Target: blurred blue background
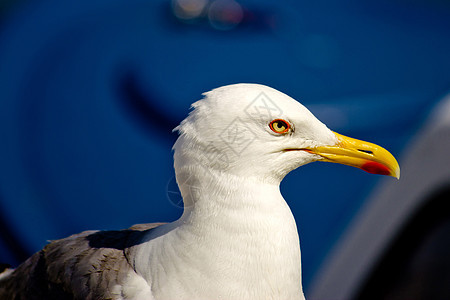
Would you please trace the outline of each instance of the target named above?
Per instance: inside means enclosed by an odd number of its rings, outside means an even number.
[[[299,100],[330,128],[341,133],[383,145],[397,157],[405,153],[408,142],[413,139],[437,101],[450,89],[450,1],[436,0],[319,1],[183,0],[175,1],[121,0],[35,1],[0,1],[0,261],[16,265],[46,244],[47,240],[60,238],[87,229],[121,229],[137,223],[176,220],[182,213],[176,194],[171,147],[177,136],[170,131],[188,114],[190,104],[201,97],[201,93],[219,86],[241,82],[259,83],[271,86]],[[302,167],[286,177],[281,188],[295,216],[300,230],[303,264],[303,281],[306,291],[326,256],[381,178],[348,167],[317,163]]]

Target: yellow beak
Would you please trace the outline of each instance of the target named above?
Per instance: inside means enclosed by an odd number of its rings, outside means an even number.
[[[322,157],[322,161],[337,163],[357,167],[367,172],[374,174],[387,175],[395,177],[398,179],[400,178],[400,168],[396,160],[393,155],[383,148],[377,145],[348,137],[335,133],[339,142],[333,146],[322,146],[308,149],[307,151],[311,153],[316,154]]]

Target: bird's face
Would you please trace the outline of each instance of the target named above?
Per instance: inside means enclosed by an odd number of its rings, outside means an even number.
[[[219,88],[205,94],[205,98],[194,104],[195,109],[179,128],[182,134],[175,147],[176,152],[182,152],[192,159],[208,168],[216,169],[242,176],[258,177],[267,180],[280,181],[290,171],[302,165],[315,161],[326,161],[358,167],[368,172],[399,177],[399,167],[395,159],[388,151],[377,145],[343,136],[330,130],[300,103],[281,92],[265,86],[253,84],[238,84]]]

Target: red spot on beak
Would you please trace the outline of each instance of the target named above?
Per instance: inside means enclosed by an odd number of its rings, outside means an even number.
[[[372,174],[385,175],[389,175],[392,173],[391,172],[387,167],[380,163],[371,161],[368,161],[361,166],[361,169],[367,172]]]

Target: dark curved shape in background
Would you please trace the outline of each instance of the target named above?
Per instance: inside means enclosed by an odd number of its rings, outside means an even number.
[[[25,247],[21,241],[20,236],[15,235],[13,229],[9,225],[7,221],[6,223],[7,218],[3,215],[3,211],[0,209],[0,238],[9,249],[13,258],[18,262],[22,262],[26,260],[31,254]],[[2,264],[5,262],[0,261],[1,268],[5,268],[5,266],[9,266],[9,264]],[[2,202],[2,198],[0,194],[0,203]],[[1,269],[0,272],[1,274]]]
[[[182,121],[173,116],[167,115],[160,109],[153,104],[164,101],[165,101],[164,96],[159,94],[152,88],[152,95],[145,94],[139,85],[139,81],[134,72],[130,71],[123,73],[119,80],[118,89],[120,104],[129,117],[131,123],[135,123],[137,125],[147,133],[151,133],[153,135],[155,132],[165,139],[171,146],[175,141],[178,136],[164,130],[155,130],[155,128],[175,128]],[[160,127],[163,123],[164,127]]]
[[[450,287],[449,283],[450,275],[450,211],[448,207],[450,196],[450,186],[447,186],[432,196],[423,206],[418,208],[416,212],[405,225],[403,229],[394,240],[378,263],[376,268],[358,293],[357,300],[378,299],[399,300],[406,299],[410,300],[427,299],[450,299]]]

